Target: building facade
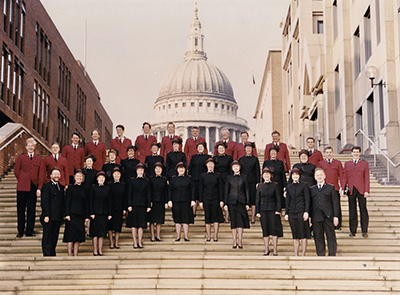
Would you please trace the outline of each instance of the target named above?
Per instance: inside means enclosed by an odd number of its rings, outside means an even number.
[[[174,122],[176,126],[176,134],[181,136],[184,140],[191,136],[191,127],[196,126],[200,127],[200,136],[205,138],[209,146],[209,150],[213,150],[214,145],[220,138],[220,130],[225,127],[231,131],[231,140],[239,140],[241,131],[248,131],[247,121],[237,116],[238,106],[236,102],[231,84],[226,75],[217,67],[207,61],[207,56],[204,50],[204,36],[201,31],[201,24],[199,20],[196,6],[188,37],[188,50],[185,55],[184,61],[168,73],[162,82],[157,100],[154,105],[154,116],[150,121],[153,133],[160,140],[165,135],[168,122]]]
[[[1,0],[0,5],[3,9],[3,21],[0,25],[0,41],[2,45],[0,84],[0,127],[9,122],[21,123],[25,126],[36,136],[48,145],[55,141],[59,142],[61,146],[69,143],[71,133],[75,131],[82,135],[83,142],[91,140],[91,131],[97,127],[101,133],[101,140],[109,144],[112,138],[112,122],[100,101],[99,93],[84,68],[81,62],[75,59],[50,17],[39,0],[24,1],[20,0]]]

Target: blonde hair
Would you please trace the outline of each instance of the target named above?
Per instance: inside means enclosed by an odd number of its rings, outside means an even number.
[[[26,141],[27,146],[29,143],[30,143],[34,145],[35,147],[37,144],[37,143],[35,139],[31,137],[32,138],[28,138]]]

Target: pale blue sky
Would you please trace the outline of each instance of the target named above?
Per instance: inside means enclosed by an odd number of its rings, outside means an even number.
[[[126,128],[126,136],[134,138],[140,133],[141,123],[153,116],[153,104],[157,98],[162,79],[172,68],[182,62],[187,48],[187,37],[191,21],[193,17],[194,1],[189,0],[41,0],[76,59],[84,61],[84,23],[87,18],[88,39],[87,54],[87,70],[101,95],[102,102],[115,124],[123,123]],[[208,60],[222,70],[227,76],[232,84],[236,100],[239,106],[238,115],[248,121],[250,127],[254,126],[254,110],[259,91],[268,49],[281,47],[281,31],[279,24],[286,14],[289,0],[198,0],[199,17],[205,37],[205,50],[208,56]],[[254,70],[256,84],[252,85],[252,74]]]

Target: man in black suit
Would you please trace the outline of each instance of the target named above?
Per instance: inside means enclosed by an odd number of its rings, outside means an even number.
[[[44,256],[56,256],[56,247],[58,240],[60,226],[62,222],[64,213],[64,186],[60,185],[59,182],[61,175],[61,171],[57,167],[53,167],[50,173],[50,181],[43,185],[41,192],[41,202],[42,214],[40,220],[43,226],[42,251]]]
[[[318,183],[310,188],[311,198],[311,221],[313,226],[315,246],[316,246],[316,252],[318,256],[325,256],[325,245],[324,232],[326,236],[328,246],[329,256],[336,256],[337,246],[335,231],[334,227],[338,225],[339,207],[339,198],[333,185],[325,183],[326,174],[322,168],[316,168],[315,173],[315,178]]]

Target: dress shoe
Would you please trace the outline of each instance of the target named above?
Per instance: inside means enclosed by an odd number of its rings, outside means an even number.
[[[218,242],[218,239],[214,239],[213,242]]]
[[[145,247],[138,245],[139,250],[140,249],[143,249]]]
[[[236,249],[237,247],[237,245],[233,245],[232,248],[232,249]]]
[[[350,232],[349,237],[355,237],[357,235],[355,233],[351,233]]]
[[[239,249],[243,249],[243,246],[239,245],[238,246]]]
[[[139,247],[134,245],[133,248],[135,249],[139,249],[137,248]]]
[[[99,254],[95,253],[93,253],[93,256],[99,256]]]
[[[115,246],[115,249],[120,249],[120,247],[119,246]]]
[[[210,239],[206,239],[206,242],[210,242],[212,240]]]
[[[368,237],[368,234],[366,233],[362,233],[362,235],[364,238]]]
[[[102,253],[97,254],[100,256],[104,256],[104,254]]]
[[[17,234],[16,237],[19,238],[23,237],[23,234]]]
[[[185,243],[186,242],[190,242],[191,241],[187,238],[184,238]]]
[[[33,233],[28,233],[30,234],[26,234],[26,237],[33,237],[37,236]]]
[[[155,240],[155,241],[160,242],[162,242],[162,240],[156,237]]]
[[[174,240],[176,241],[174,242],[179,242],[180,240],[180,238],[178,238]]]
[[[251,221],[251,224],[255,224],[255,221]]]
[[[269,256],[270,254],[269,250],[268,252],[263,254],[263,256]]]
[[[155,242],[157,240],[153,239],[155,240],[151,239],[150,238],[151,242]]]

